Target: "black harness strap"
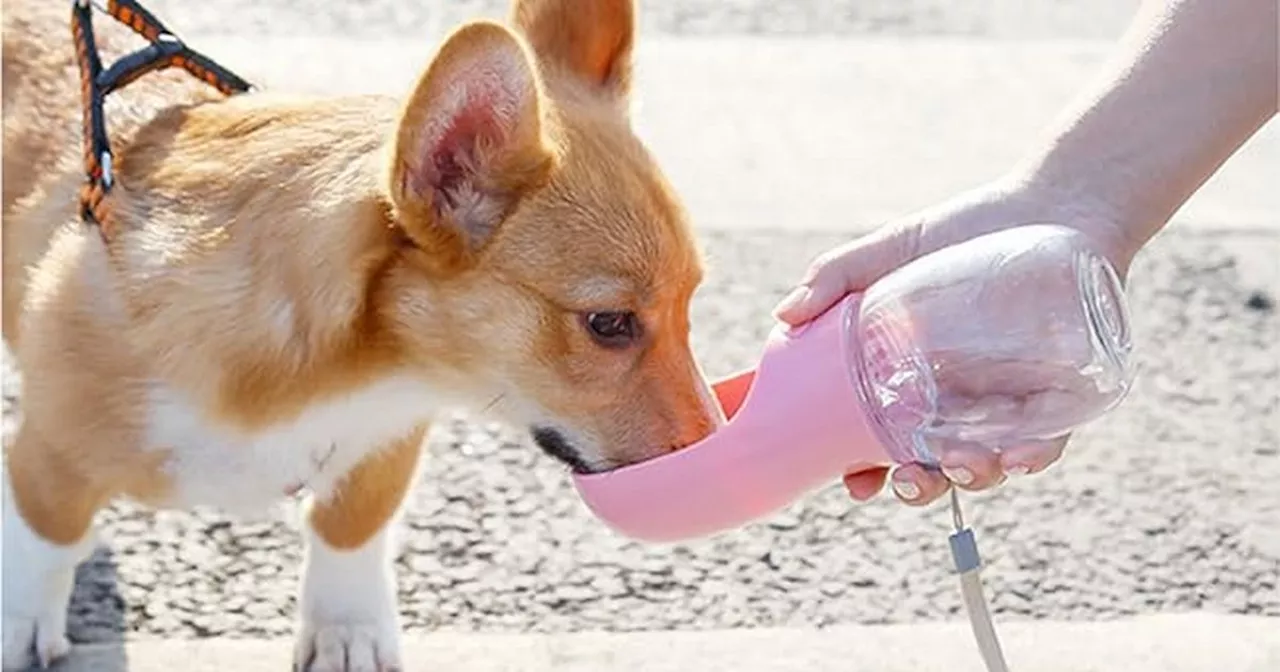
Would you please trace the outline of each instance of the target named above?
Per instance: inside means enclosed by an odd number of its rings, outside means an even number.
[[[184,44],[153,15],[133,0],[108,0],[106,7],[100,9],[148,40],[149,45],[122,57],[105,70],[97,48],[92,21],[94,5],[88,0],[72,0],[72,33],[79,65],[83,110],[83,146],[86,181],[80,192],[81,216],[86,223],[98,226],[104,238],[109,238],[110,219],[105,199],[114,184],[110,148],[104,116],[105,97],[147,73],[177,66],[227,95],[251,91],[253,86],[232,72]]]

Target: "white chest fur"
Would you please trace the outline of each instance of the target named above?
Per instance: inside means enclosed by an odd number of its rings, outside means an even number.
[[[403,378],[392,378],[309,407],[293,419],[250,433],[241,433],[209,422],[193,405],[162,383],[152,388],[147,449],[164,451],[170,455],[164,466],[172,482],[172,498],[164,504],[177,507],[212,506],[237,514],[251,514],[262,511],[287,495],[290,490],[302,485],[319,497],[327,496],[346,473],[364,457],[407,434],[440,410],[440,400],[420,382]]]

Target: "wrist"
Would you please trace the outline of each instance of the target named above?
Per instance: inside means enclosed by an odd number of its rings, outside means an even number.
[[[1015,168],[1010,179],[1018,184],[1023,198],[1041,208],[1044,218],[1080,229],[1096,241],[1122,276],[1126,274],[1130,263],[1141,249],[1166,223],[1168,216],[1142,198],[1143,188],[1132,175],[1118,166],[1096,165],[1084,166],[1063,157],[1049,156],[1040,160],[1027,162]]]
[[[1127,275],[1130,263],[1149,238],[1137,232],[1145,229],[1141,209],[1108,195],[1084,181],[1060,177],[1038,165],[1022,164],[996,181],[996,192],[1006,194],[1002,197],[1013,207],[1013,219],[1025,223],[1053,223],[1078,229],[1089,237],[1123,278]]]

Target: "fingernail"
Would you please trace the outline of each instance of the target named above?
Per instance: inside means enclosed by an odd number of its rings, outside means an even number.
[[[802,285],[793,289],[775,308],[774,313],[776,314],[788,311],[801,304],[808,299],[812,292],[811,288]]]
[[[974,481],[974,474],[968,469],[964,467],[943,467],[942,470],[948,479],[957,484],[962,485],[968,485]]]
[[[919,497],[921,493],[919,487],[913,483],[908,481],[899,481],[895,480],[892,484],[894,491],[902,498],[906,500],[913,500]]]
[[[1018,464],[1006,468],[1006,473],[1013,476],[1024,476],[1029,474],[1031,470],[1027,465]]]

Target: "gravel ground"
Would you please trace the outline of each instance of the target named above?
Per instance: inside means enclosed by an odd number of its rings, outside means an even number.
[[[1118,35],[1139,3],[1134,0],[856,0],[638,0],[642,30],[647,34],[713,34],[856,35],[875,34],[901,36],[954,35],[1008,38],[1077,37],[1110,39]],[[436,34],[441,27],[479,16],[503,17],[509,4],[506,0],[358,0],[335,2],[328,0],[277,0],[271,3],[249,0],[216,0],[196,3],[185,0],[151,0],[146,4],[179,33],[338,34],[349,37],[359,36]]]
[[[1278,434],[1280,362],[1274,262],[1280,235],[1170,232],[1151,246],[1133,269],[1131,292],[1145,372],[1133,397],[1111,416],[1079,434],[1067,458],[1051,472],[969,500],[987,559],[989,590],[998,617],[1104,618],[1134,613],[1195,608],[1280,616],[1280,514]],[[407,547],[400,561],[400,592],[409,629],[511,631],[615,630],[900,622],[956,616],[961,605],[946,566],[945,509],[909,510],[888,500],[854,507],[835,485],[764,522],[715,539],[682,547],[648,547],[626,542],[589,517],[559,467],[511,432],[461,420],[432,438],[428,467],[407,511]],[[275,521],[236,524],[212,512],[151,514],[121,505],[103,514],[105,547],[82,571],[72,610],[72,636],[80,641],[113,639],[124,629],[133,636],[287,635],[291,632],[300,544],[284,513]],[[766,331],[762,316],[812,254],[836,241],[825,235],[706,233],[714,271],[695,305],[697,348],[713,376],[752,363]],[[10,380],[5,415],[15,402]]]

